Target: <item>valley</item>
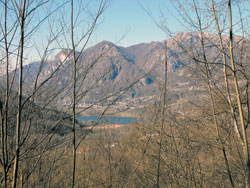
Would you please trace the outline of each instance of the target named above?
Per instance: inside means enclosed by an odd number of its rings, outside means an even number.
[[[39,1],[26,0],[16,1],[2,0],[0,4],[0,187],[7,188],[146,188],[185,188],[250,187],[250,131],[250,50],[249,7],[246,1],[219,0],[203,1],[182,1],[178,0],[162,1],[129,1],[119,0],[112,2],[108,0],[78,1],[74,0],[66,1],[53,0]]]

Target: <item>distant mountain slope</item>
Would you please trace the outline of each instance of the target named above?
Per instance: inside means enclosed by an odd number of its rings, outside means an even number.
[[[101,105],[112,102],[119,107],[134,106],[139,107],[154,101],[159,100],[160,88],[164,78],[165,48],[165,42],[155,42],[138,44],[126,48],[118,46],[108,41],[103,41],[92,47],[87,49],[80,54],[79,52],[75,55],[78,57],[77,66],[77,101],[78,107],[84,107],[90,104],[96,104]],[[203,92],[205,88],[197,86],[201,85],[202,78],[195,78],[193,73],[189,70],[195,70],[198,64],[193,59],[200,58],[201,54],[200,41],[198,33],[179,33],[173,38],[167,40],[168,82],[168,92],[169,100],[173,103],[182,98]],[[70,50],[64,49],[57,54],[52,60],[43,63],[35,62],[24,67],[24,75],[25,81],[24,90],[27,95],[36,87],[43,84],[37,93],[36,98],[37,101],[41,100],[54,101],[55,105],[66,106],[71,104],[72,72],[72,57]],[[205,42],[208,61],[214,61],[214,59],[219,62],[221,58],[218,49],[218,41],[215,35],[206,34],[206,38]],[[241,40],[240,36],[236,42]],[[49,81],[44,83],[49,77]]]

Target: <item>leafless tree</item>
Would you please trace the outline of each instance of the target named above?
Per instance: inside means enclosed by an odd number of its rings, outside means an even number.
[[[241,16],[247,16],[240,11],[242,11],[242,7],[238,1],[234,4],[239,6],[240,18],[236,18],[233,23],[232,8],[232,1],[208,1],[200,2],[195,0],[185,5],[179,1],[172,1],[173,6],[179,15],[175,20],[182,25],[184,30],[188,30],[191,36],[194,32],[199,33],[199,37],[200,49],[194,49],[190,48],[180,40],[176,39],[175,40],[178,45],[186,55],[197,64],[199,69],[204,76],[211,105],[211,117],[213,117],[213,123],[215,127],[216,136],[222,152],[229,181],[232,187],[236,186],[234,174],[235,174],[229,159],[232,157],[229,151],[236,145],[233,144],[229,145],[228,140],[229,138],[223,127],[225,116],[219,115],[221,106],[215,103],[218,97],[219,97],[225,101],[225,105],[229,107],[230,113],[231,121],[227,123],[227,130],[231,132],[231,127],[234,127],[234,135],[239,139],[235,142],[239,142],[242,147],[244,162],[245,176],[245,187],[249,187],[249,153],[246,128],[247,129],[249,123],[246,117],[248,117],[248,102],[243,102],[243,98],[248,101],[248,85],[249,75],[244,73],[247,69],[241,62],[236,63],[237,56],[243,56],[239,52],[245,50],[237,44],[247,39],[234,35],[233,29],[238,27],[243,28],[243,23],[248,22]],[[156,22],[159,27],[171,37],[175,37],[170,27],[163,22]],[[208,54],[209,46],[213,46],[213,48],[218,49],[216,57],[212,57]],[[249,59],[245,57],[244,63],[248,65]],[[209,32],[217,32],[217,36],[215,35],[209,34]],[[219,79],[224,77],[224,83]],[[230,35],[225,35],[227,30]],[[227,43],[230,44],[228,48],[226,47]],[[239,145],[234,149],[238,150]],[[241,158],[241,153],[237,157]],[[227,64],[230,60],[231,65]],[[192,9],[188,9],[187,7],[192,7]],[[243,29],[243,33],[247,31]]]

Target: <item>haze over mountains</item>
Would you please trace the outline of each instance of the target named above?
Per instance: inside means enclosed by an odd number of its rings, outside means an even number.
[[[128,47],[122,47],[107,41],[103,41],[90,48],[76,54],[78,59],[77,64],[77,108],[85,107],[91,104],[103,105],[108,103],[116,106],[119,108],[134,107],[139,108],[145,105],[159,100],[164,76],[164,68],[166,53],[165,41],[161,42],[142,43]],[[175,103],[181,99],[203,93],[204,89],[202,85],[202,77],[197,77],[192,73],[197,67],[197,63],[194,62],[195,57],[199,58],[201,54],[200,42],[198,33],[178,33],[175,37],[167,40],[168,81],[167,82],[169,103]],[[59,52],[52,60],[48,60],[44,62],[34,62],[24,67],[24,90],[27,95],[36,87],[43,85],[37,95],[37,101],[42,100],[52,100],[56,94],[57,99],[55,103],[60,106],[71,105],[72,66],[71,62],[72,56],[67,48]],[[206,34],[206,46],[210,48],[206,52],[209,61],[213,61],[214,57],[218,56],[217,61],[219,62],[221,58],[218,54],[217,42],[215,36],[211,34]],[[45,91],[51,91],[45,94],[50,96],[44,96]],[[18,79],[18,71],[16,77]],[[215,72],[219,70],[212,70]],[[46,80],[50,78],[48,82]]]

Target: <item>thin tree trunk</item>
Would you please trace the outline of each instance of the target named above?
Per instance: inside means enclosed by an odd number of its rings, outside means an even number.
[[[16,132],[16,142],[15,147],[16,147],[14,164],[13,173],[13,181],[12,188],[16,188],[17,184],[17,180],[19,164],[20,143],[20,135],[21,121],[22,103],[22,80],[23,64],[24,46],[24,34],[25,20],[25,16],[26,0],[23,0],[22,9],[21,8],[20,19],[21,35],[19,47],[20,54],[19,67],[19,74],[18,93],[18,111],[17,115]]]
[[[201,19],[200,19],[195,1],[193,0],[193,2],[195,6],[195,12],[197,17],[199,29],[200,35],[200,41],[202,50],[203,58],[203,59],[205,63],[205,69],[207,85],[210,98],[210,103],[213,117],[213,121],[215,126],[218,139],[219,143],[221,146],[222,151],[225,162],[226,167],[227,171],[228,177],[230,181],[231,186],[234,188],[234,185],[229,164],[226,153],[226,150],[223,142],[221,138],[218,124],[217,119],[215,107],[214,97],[213,96],[211,84],[210,82],[209,69],[207,58],[205,50],[204,38],[203,33]]]
[[[72,98],[73,102],[72,105],[72,140],[73,158],[72,176],[72,188],[74,188],[75,184],[76,162],[76,141],[75,124],[75,115],[76,97],[76,61],[75,52],[74,35],[74,24],[73,15],[74,11],[73,9],[74,7],[73,0],[71,0],[71,36],[72,46],[73,64],[73,83]]]
[[[4,188],[8,187],[7,186],[7,174],[8,156],[7,142],[7,138],[8,116],[8,112],[9,88],[9,51],[7,35],[7,10],[8,12],[7,5],[7,0],[5,0],[5,15],[4,32],[5,32],[4,34],[6,58],[6,88],[5,99],[4,116],[2,115],[3,120],[2,123],[2,148],[3,164],[4,182]]]
[[[225,81],[227,99],[230,106],[232,120],[233,120],[235,130],[236,134],[238,137],[242,145],[243,145],[243,141],[242,136],[239,130],[239,128],[236,117],[235,116],[235,111],[233,106],[231,96],[230,98],[230,93],[228,79],[227,72],[227,68],[226,53],[223,44],[223,42],[220,27],[217,18],[216,13],[214,7],[214,1],[212,0],[211,1],[212,10],[213,14],[217,29],[217,33],[219,38],[221,51],[222,53],[224,68],[224,83]]]
[[[6,188],[7,184],[7,178],[6,163],[5,156],[4,137],[5,133],[4,124],[4,119],[3,110],[2,101],[0,101],[0,112],[1,128],[1,144],[2,158],[1,163],[2,161],[3,171],[3,178],[4,188]]]
[[[167,74],[168,68],[167,49],[167,41],[165,44],[165,74],[163,90],[162,108],[161,111],[162,112],[161,117],[161,125],[159,137],[160,137],[159,145],[158,156],[157,174],[157,188],[160,188],[160,184],[161,168],[161,161],[162,143],[162,134],[164,126],[165,118],[166,103],[167,93]]]
[[[234,81],[234,85],[237,101],[240,118],[242,132],[244,147],[243,145],[243,149],[245,164],[245,170],[246,168],[245,177],[245,187],[248,188],[250,187],[250,167],[249,152],[248,141],[246,132],[246,128],[244,120],[243,110],[242,107],[241,100],[238,83],[235,66],[234,60],[233,47],[233,38],[232,21],[232,17],[231,0],[228,0],[229,18],[229,24],[230,42],[230,56],[231,62],[232,74]]]
[[[109,168],[109,188],[112,188],[113,186],[112,182],[113,182],[112,167],[112,162],[111,147],[111,141],[110,136],[111,138],[110,130],[110,126],[108,126],[108,154]]]

